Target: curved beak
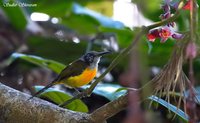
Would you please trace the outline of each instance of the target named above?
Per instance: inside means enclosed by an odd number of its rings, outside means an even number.
[[[111,53],[111,51],[105,51],[103,52],[99,52],[95,55],[97,56],[101,56]]]

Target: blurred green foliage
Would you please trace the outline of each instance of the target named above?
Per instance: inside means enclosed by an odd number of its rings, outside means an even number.
[[[37,4],[37,7],[31,7],[31,9],[27,7],[22,8],[16,7],[2,7],[11,21],[13,25],[14,25],[19,29],[24,29],[27,23],[25,18],[29,16],[23,14],[25,10],[29,13],[36,12],[42,12],[46,13],[52,17],[58,17],[60,24],[64,26],[73,30],[79,34],[86,35],[94,35],[98,33],[113,33],[117,38],[117,42],[120,48],[125,48],[131,43],[133,38],[136,31],[123,26],[123,24],[112,20],[107,17],[82,6],[80,5],[87,5],[91,6],[102,2],[103,6],[104,1],[97,0],[97,1],[83,3],[82,1],[69,1],[67,2],[62,0],[58,1],[54,1],[50,2],[45,0],[34,0],[27,3]],[[32,51],[32,54],[56,60],[66,64],[69,63],[80,56],[85,50],[87,42],[82,42],[78,45],[74,44],[70,41],[62,42],[56,39],[51,39],[39,37],[29,37],[28,45]],[[169,57],[173,44],[173,40],[172,42],[170,38],[165,44],[160,44],[159,41],[152,43],[152,49],[149,55],[149,65],[160,66],[164,65]],[[141,0],[138,4],[144,5],[144,11],[141,7],[143,14],[150,15],[146,17],[153,17],[154,19],[159,18],[159,14],[156,14],[156,12],[161,12],[160,7],[160,2],[150,2],[154,4],[141,4],[146,2]],[[145,51],[148,51],[148,45],[146,42],[144,45]],[[14,12],[18,12],[22,14],[14,14]],[[143,38],[143,40],[145,43],[147,39]],[[73,52],[73,55],[70,55],[70,52]],[[57,52],[59,48],[59,56]],[[27,2],[22,0],[21,0],[21,2]],[[75,46],[78,50],[75,50]],[[159,57],[156,61],[155,59]],[[19,20],[21,21],[14,21]],[[47,47],[49,48],[42,48]]]

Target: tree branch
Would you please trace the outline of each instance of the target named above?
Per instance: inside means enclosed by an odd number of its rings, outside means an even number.
[[[77,123],[93,123],[89,116],[91,116],[89,114],[71,111],[66,109],[61,108],[53,104],[43,100],[36,98],[32,99],[31,101],[27,101],[28,97],[30,96],[19,91],[15,90],[0,83],[0,122],[13,123],[13,122],[18,123],[68,123],[72,123],[70,122]]]
[[[105,122],[106,119],[113,116],[117,113],[124,109],[127,105],[128,100],[127,95],[122,96],[119,98],[113,101],[108,103],[96,110],[92,113],[91,114],[76,112],[69,110],[61,108],[53,104],[43,100],[36,98],[34,98],[30,101],[26,101],[29,99],[29,95],[16,90],[4,85],[0,83],[0,122],[13,123],[13,122],[18,123],[24,123],[28,122],[29,123],[33,123],[37,122],[42,123],[52,122],[57,123],[72,123],[70,122],[77,123],[100,123]]]

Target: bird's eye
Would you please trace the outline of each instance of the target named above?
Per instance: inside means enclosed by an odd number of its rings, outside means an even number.
[[[85,57],[85,61],[90,62],[88,63],[92,63],[94,59],[94,55],[92,54],[87,54]]]

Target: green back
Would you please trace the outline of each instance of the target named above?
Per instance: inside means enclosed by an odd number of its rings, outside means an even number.
[[[58,76],[54,81],[54,82],[59,83],[61,81],[70,77],[80,75],[89,65],[83,61],[81,60],[77,60],[73,62],[61,71],[61,72]]]

